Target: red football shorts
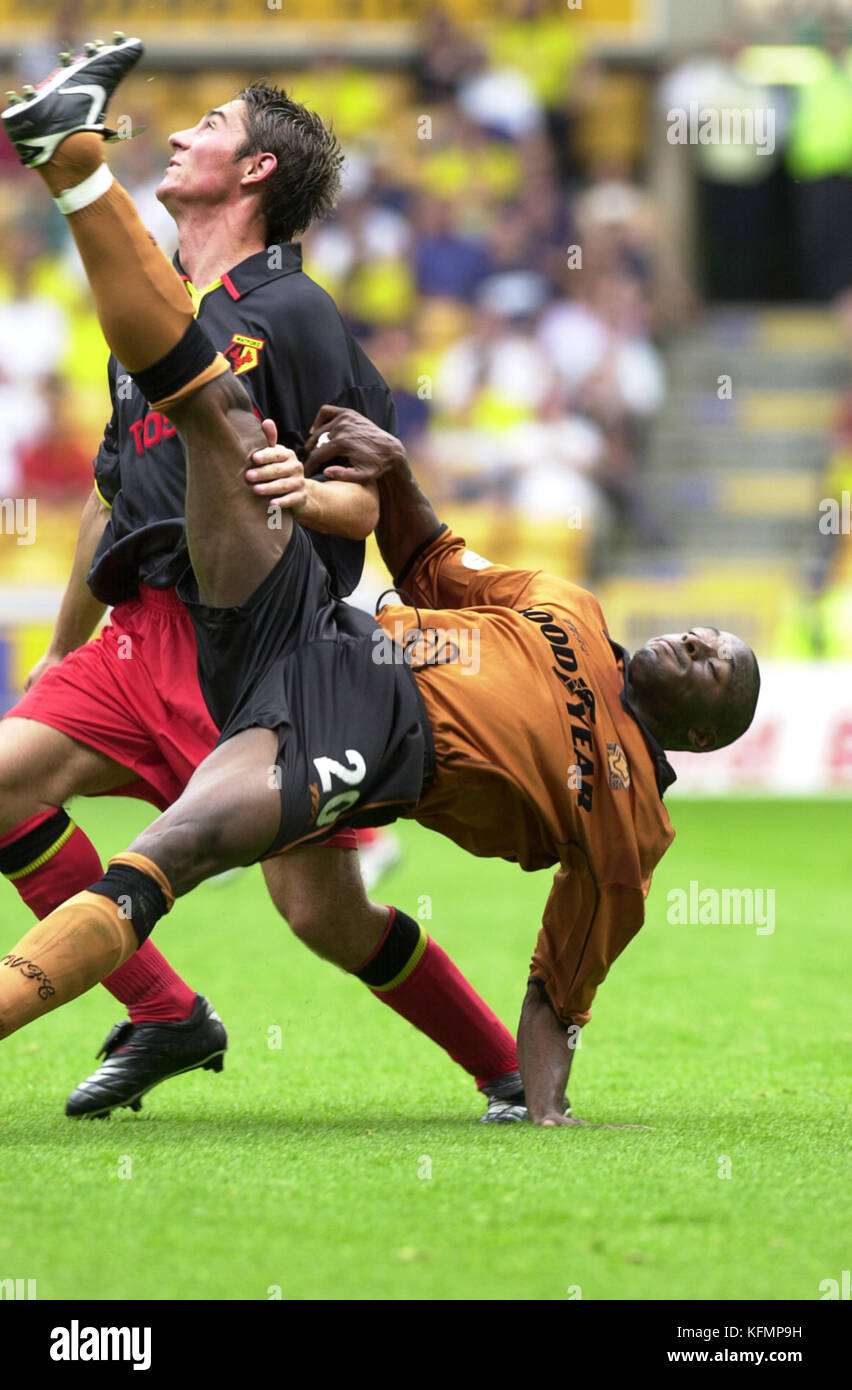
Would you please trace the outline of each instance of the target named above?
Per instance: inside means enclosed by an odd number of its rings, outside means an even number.
[[[197,676],[195,635],[189,615],[173,589],[157,590],[140,584],[140,597],[116,606],[98,636],[64,658],[57,666],[50,668],[5,716],[31,719],[57,729],[125,766],[131,774],[127,784],[109,794],[137,797],[164,811],[179,798],[191,775],[216,744],[218,733],[203,700]],[[356,849],[359,844],[355,830],[342,829],[323,843],[328,847]]]

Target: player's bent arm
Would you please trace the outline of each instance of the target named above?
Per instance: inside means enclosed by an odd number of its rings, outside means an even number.
[[[430,502],[420,488],[405,458],[405,467],[385,475],[379,482],[379,520],[376,529],[376,536],[382,558],[391,575],[397,578],[414,555],[440,530],[441,524]]]
[[[28,675],[24,688],[29,689],[46,669],[62,660],[67,654],[87,641],[107,606],[94,597],[86,581],[97,547],[111,513],[94,488],[84,506],[80,524],[72,569],[47,652]]]
[[[71,573],[64,595],[50,645],[50,650],[62,657],[87,641],[105,610],[106,605],[94,597],[86,581],[86,577],[92,566],[95,553],[109,519],[110,510],[103,502],[95,488],[84,505]]]
[[[530,1121],[538,1125],[562,1123],[565,1106],[565,1093],[573,1057],[565,1026],[558,1020],[542,989],[530,981],[523,1003],[517,1038],[519,1063]]]
[[[384,561],[391,575],[397,576],[414,553],[441,528],[438,517],[413,475],[404,446],[398,439],[353,410],[326,405],[319,411],[305,445],[307,464],[310,471],[322,470],[327,479],[377,484],[380,513],[375,535]],[[335,465],[331,460],[345,458],[347,465]]]
[[[300,523],[320,533],[340,536],[355,540],[365,540],[374,530],[379,519],[379,499],[376,485],[345,482],[321,482],[306,478],[307,501],[304,508],[296,514]]]
[[[555,874],[532,959],[531,978],[539,983],[529,985],[518,1033],[519,1066],[524,1081],[529,1117],[537,1124],[578,1123],[561,1115],[563,1093],[576,1046],[576,1030],[588,1022],[595,993],[614,961],[643,924],[645,896],[641,887],[622,883],[600,883],[589,873],[585,856],[576,847],[571,863],[560,866]]]
[[[382,556],[395,581],[416,601],[434,609],[485,605],[520,607],[539,573],[494,564],[468,551],[464,541],[443,529],[432,506],[414,478],[402,442],[351,409],[328,405],[319,410],[305,445],[306,467],[310,473],[322,468],[325,478],[378,482],[380,513],[376,534]]]

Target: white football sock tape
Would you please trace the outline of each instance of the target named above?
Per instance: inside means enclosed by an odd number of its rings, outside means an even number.
[[[114,181],[113,175],[107,164],[103,162],[98,169],[79,184],[59,194],[54,200],[61,213],[66,215],[79,211],[94,202],[106,193]]]

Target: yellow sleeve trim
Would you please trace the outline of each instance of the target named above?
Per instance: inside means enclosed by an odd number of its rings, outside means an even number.
[[[96,478],[94,481],[94,489],[101,502],[106,508],[111,510],[111,504],[104,496],[99,487]]]

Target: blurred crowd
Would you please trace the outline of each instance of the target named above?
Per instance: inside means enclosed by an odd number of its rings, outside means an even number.
[[[637,69],[607,67],[585,49],[583,27],[541,0],[517,0],[516,17],[467,33],[436,8],[423,29],[414,65],[376,71],[320,53],[309,69],[268,73],[333,124],[346,151],[345,189],[335,217],[304,236],[305,269],[327,288],[396,393],[402,436],[435,498],[471,503],[550,522],[579,518],[590,543],[583,556],[591,578],[625,532],[639,539],[648,508],[637,506],[650,428],[666,397],[665,337],[697,314],[703,293],[760,298],[768,272],[759,248],[779,241],[771,205],[756,186],[793,159],[800,182],[819,184],[801,215],[828,247],[801,294],[828,298],[845,284],[827,211],[852,188],[852,84],[838,57],[831,61],[827,92],[809,92],[810,114],[787,107],[777,159],[737,161],[704,149],[689,152],[701,198],[699,222],[706,254],[696,271],[678,243],[679,218],[653,190],[654,130],[664,130],[661,111],[692,93],[720,101],[724,91],[744,99],[733,51],[677,64],[656,84]],[[0,159],[5,254],[0,269],[0,493],[60,500],[85,496],[105,409],[105,351],[71,242],[39,186],[19,172],[5,144]],[[127,83],[127,108],[146,132],[116,150],[116,168],[163,248],[175,250],[174,226],[153,195],[166,159],[168,130],[191,123],[253,75],[229,71]],[[835,130],[831,167],[812,158],[819,122]],[[744,284],[734,282],[742,265],[753,265]],[[3,85],[21,84],[23,70]]]
[[[309,70],[270,74],[332,123],[346,150],[345,189],[336,216],[304,238],[305,267],[332,295],[396,393],[402,434],[438,498],[463,498],[553,519],[579,512],[593,532],[628,514],[648,427],[666,392],[658,335],[691,304],[666,255],[663,219],[642,181],[646,92],[640,80],[606,75],[584,53],[580,26],[527,2],[517,17],[474,40],[436,10],[424,31],[418,58],[406,71],[371,71],[321,54]],[[0,493],[82,494],[90,481],[85,458],[96,444],[97,408],[104,409],[104,356],[73,249],[40,188],[20,177],[5,149],[0,174],[10,211],[0,284]],[[172,224],[152,195],[165,161],[169,123],[184,96],[159,78],[157,107],[141,111],[146,133],[117,151],[116,168],[165,250],[175,250]],[[219,101],[246,79],[241,72],[217,75]],[[151,102],[141,88],[132,100]]]

